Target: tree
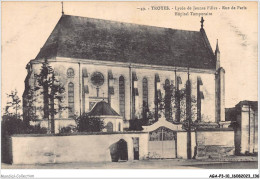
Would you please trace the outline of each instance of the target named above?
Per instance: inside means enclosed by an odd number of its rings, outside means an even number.
[[[77,128],[78,132],[100,132],[105,128],[104,123],[105,122],[101,119],[96,117],[90,117],[87,113],[83,113],[82,115],[76,118],[75,119],[76,125],[77,123]]]
[[[45,58],[45,60],[42,64],[41,68],[40,73],[35,75],[38,84],[39,85],[34,88],[35,91],[42,89],[41,93],[43,96],[43,104],[44,104],[43,108],[44,114],[44,118],[48,120],[48,132],[51,133],[55,133],[55,118],[54,120],[55,114],[56,114],[66,108],[61,105],[63,101],[64,96],[62,95],[65,91],[64,87],[62,86],[60,82],[56,77],[55,73],[53,69],[49,64],[47,60]],[[57,107],[55,109],[55,106],[59,106]]]
[[[35,90],[30,87],[29,86],[28,90],[26,97],[26,99],[24,96],[23,106],[24,110],[23,111],[23,119],[26,125],[28,126],[30,125],[30,121],[34,121],[37,120],[38,116],[36,112],[36,104],[35,104],[37,101],[37,97],[34,91]]]
[[[167,82],[168,84],[163,85],[165,92],[168,90],[168,94],[166,94],[160,98],[157,99],[158,109],[159,113],[154,115],[158,115],[161,113],[165,116],[167,121],[175,123],[182,123],[182,127],[186,132],[187,130],[187,153],[188,159],[191,159],[191,131],[195,130],[197,125],[196,125],[198,121],[196,120],[197,112],[197,100],[195,96],[191,94],[191,82],[189,78],[190,74],[189,73],[189,68],[188,71],[188,79],[186,83],[184,88],[180,89],[179,88],[178,84],[175,86],[169,84],[169,81]],[[175,113],[175,120],[172,121],[171,117],[172,113]]]
[[[5,108],[5,112],[4,115],[13,116],[17,117],[16,118],[16,119],[21,118],[21,116],[19,112],[20,108],[21,110],[21,104],[20,106],[21,101],[18,95],[16,94],[18,93],[16,89],[13,92],[12,90],[10,94],[7,94],[8,101]]]
[[[7,97],[10,99],[4,109],[5,109],[5,113],[2,117],[1,125],[2,123],[2,136],[7,136],[15,134],[35,133],[45,133],[44,130],[46,129],[39,127],[41,126],[32,126],[29,124],[27,124],[27,122],[23,117],[23,121],[22,118],[22,114],[19,113],[20,108],[21,110],[21,104],[20,106],[21,101],[17,94],[18,94],[16,89],[9,94],[7,94]],[[30,97],[28,97],[30,100],[31,96],[32,95],[27,95]]]
[[[173,99],[177,100],[175,99],[179,100],[178,102],[174,101],[176,111],[179,111],[179,114],[180,118],[179,121],[181,121],[180,119],[184,119],[183,120],[182,123],[182,127],[186,132],[187,130],[187,158],[190,159],[192,158],[191,147],[191,131],[194,131],[196,128],[196,124],[198,121],[196,120],[197,112],[197,101],[195,96],[191,93],[192,88],[191,85],[189,69],[188,70],[188,80],[186,81],[185,88],[182,89],[176,92],[177,97],[173,98]]]
[[[188,67],[188,80],[187,80],[184,88],[179,89],[179,81],[182,81],[177,78],[176,81],[176,85],[170,84],[169,80],[165,80],[165,84],[162,85],[165,91],[165,95],[160,93],[156,95],[155,108],[151,111],[148,112],[152,115],[152,119],[146,120],[148,125],[155,123],[163,114],[167,121],[174,123],[181,123],[184,130],[187,131],[187,153],[188,159],[191,159],[191,131],[195,131],[199,121],[196,120],[198,119],[197,114],[197,99],[191,92],[191,85],[189,69]],[[140,130],[140,125],[144,123],[141,121],[133,121],[133,127]],[[175,113],[175,119],[174,121],[171,114]]]

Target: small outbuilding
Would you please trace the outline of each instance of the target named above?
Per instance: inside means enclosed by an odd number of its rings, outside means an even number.
[[[96,103],[88,114],[91,117],[96,117],[101,119],[104,120],[105,130],[104,128],[103,132],[118,132],[122,131],[123,127],[123,117],[118,114],[108,103],[103,100],[101,101]]]

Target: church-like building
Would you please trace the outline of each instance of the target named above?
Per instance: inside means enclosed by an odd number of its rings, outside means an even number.
[[[190,31],[142,25],[106,20],[67,15],[63,14],[52,32],[36,57],[27,64],[26,68],[28,72],[25,82],[25,90],[23,95],[24,119],[28,119],[28,100],[29,90],[37,85],[35,75],[40,73],[42,63],[46,60],[54,70],[57,77],[65,89],[63,105],[69,108],[55,115],[55,126],[57,131],[62,127],[75,124],[73,117],[78,116],[86,112],[95,113],[95,115],[111,119],[107,123],[109,131],[122,131],[129,128],[129,120],[147,118],[148,113],[152,113],[156,122],[163,117],[169,122],[177,124],[186,119],[186,99],[180,97],[183,90],[187,88],[188,78],[191,85],[190,90],[193,103],[192,115],[193,121],[198,120],[201,124],[206,123],[218,124],[225,123],[225,71],[220,65],[220,51],[217,43],[215,53],[211,47],[205,31],[202,17],[201,22],[201,28],[196,31]],[[38,117],[33,121],[44,126],[48,125],[43,116],[43,99],[40,95],[34,103],[35,111]],[[97,114],[97,111],[102,111],[102,114]],[[164,106],[160,106],[163,100]]]

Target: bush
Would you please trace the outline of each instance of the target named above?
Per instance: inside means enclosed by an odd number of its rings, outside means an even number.
[[[2,116],[1,126],[2,132],[2,136],[17,134],[23,134],[27,133],[27,128],[23,121],[21,119],[17,119],[16,116],[9,115],[6,115]]]
[[[47,128],[43,127],[40,127],[40,125],[32,126],[31,124],[27,129],[27,133],[30,134],[46,134],[47,132]]]
[[[62,127],[59,131],[59,133],[65,134],[65,133],[69,134],[67,133],[74,133],[78,131],[77,128],[77,127],[70,125],[72,126]]]
[[[47,128],[41,127],[40,126],[40,125],[33,126],[31,125],[27,126],[21,119],[17,119],[16,116],[10,115],[4,115],[2,118],[1,124],[2,130],[2,136],[9,136],[15,134],[46,134],[47,132]]]
[[[87,113],[83,113],[82,115],[75,119],[77,126],[78,133],[79,132],[101,132],[105,127],[104,128],[104,123],[102,119],[95,117],[90,117]]]
[[[141,131],[143,130],[142,126],[145,126],[147,124],[147,120],[141,119],[136,119],[132,120],[129,120],[129,131]]]

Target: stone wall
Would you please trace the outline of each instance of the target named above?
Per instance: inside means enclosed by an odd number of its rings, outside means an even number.
[[[10,160],[14,164],[35,164],[56,163],[79,162],[111,162],[110,147],[120,140],[120,139],[124,139],[127,143],[128,156],[128,160],[134,160],[133,147],[133,138],[138,137],[139,139],[139,160],[148,159],[148,142],[149,138],[148,133],[140,132],[130,132],[126,133],[122,132],[123,133],[116,133],[74,134],[59,136],[55,135],[16,135],[12,136],[10,141],[12,148],[8,151],[10,151]],[[177,132],[177,158],[187,159],[187,132]],[[196,143],[195,138],[195,134],[196,133],[192,132],[191,136],[192,154],[192,158],[195,154]]]
[[[4,163],[12,163],[12,144],[10,138],[10,136],[6,135],[2,135],[1,138],[1,161]]]
[[[178,132],[177,135],[177,158],[187,159],[187,132]],[[195,154],[196,140],[195,136],[195,132],[192,132],[191,135],[191,155],[192,153],[191,157],[193,157]]]
[[[122,132],[120,133],[91,133],[73,134],[60,136],[54,135],[15,135],[10,138],[10,147],[8,155],[13,164],[34,164],[78,162],[111,162],[110,147],[112,146],[121,139],[125,140],[127,144],[127,148],[128,160],[134,160],[134,147],[133,138],[139,137],[139,160],[146,159],[149,153],[148,148],[149,133],[139,132]],[[191,133],[192,156],[198,159],[207,158],[214,158],[223,157],[234,154],[234,131],[200,131],[196,133],[194,132]],[[177,132],[177,158],[187,159],[187,132]]]
[[[198,131],[197,134],[197,154],[196,158],[200,159],[203,158],[218,158],[227,156],[234,155],[235,149],[235,145],[234,141],[235,139],[234,132],[233,130],[231,131]]]
[[[139,153],[140,159],[144,159],[148,152],[148,133],[140,133],[113,133],[108,135],[99,133],[98,135],[87,135],[79,134],[81,135],[59,136],[37,135],[16,135],[11,137],[12,147],[12,160],[13,164],[37,164],[54,163],[77,162],[90,162],[111,161],[110,151],[109,147],[117,142],[121,139],[123,139],[127,142],[128,156],[128,160],[133,160],[133,137],[139,137]]]

